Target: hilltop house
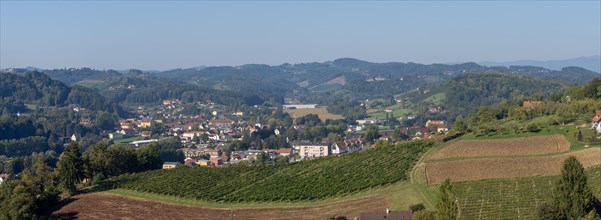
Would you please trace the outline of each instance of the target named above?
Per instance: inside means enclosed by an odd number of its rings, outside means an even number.
[[[437,132],[440,133],[447,133],[449,128],[448,127],[447,125],[437,125]]]
[[[595,111],[595,115],[592,119],[591,122],[592,127],[591,128],[596,130],[599,133],[601,133],[601,110],[597,110]]]

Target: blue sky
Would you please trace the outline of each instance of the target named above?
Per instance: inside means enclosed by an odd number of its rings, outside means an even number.
[[[515,1],[450,1],[346,2],[336,1],[328,2],[304,1],[290,2],[258,1],[226,2],[204,1],[127,1],[0,1],[0,68],[33,66],[43,68],[88,67],[100,69],[156,69],[160,70],[198,66],[235,65],[254,63],[277,65],[284,63],[321,62],[344,57],[351,57],[374,62],[391,62],[446,63],[476,61],[506,61],[526,59],[544,60],[569,58],[601,54],[601,1],[531,1],[527,2]]]

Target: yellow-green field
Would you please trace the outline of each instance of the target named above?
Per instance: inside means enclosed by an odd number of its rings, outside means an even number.
[[[318,108],[308,109],[287,109],[284,111],[288,113],[292,116],[290,117],[296,118],[308,115],[309,114],[314,114],[318,115],[320,119],[324,121],[328,119],[332,119],[334,120],[339,119],[343,119],[342,115],[337,115],[329,113],[325,107],[316,107]]]

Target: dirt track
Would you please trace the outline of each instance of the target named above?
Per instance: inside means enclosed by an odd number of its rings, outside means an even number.
[[[449,158],[474,157],[485,156],[506,156],[529,155],[537,155],[563,152],[568,151],[570,147],[569,141],[562,135],[547,135],[543,136],[538,136],[517,138],[490,140],[461,140],[453,143],[433,153],[428,159],[433,160]]]
[[[427,184],[429,185],[441,183],[447,177],[454,181],[462,181],[501,178],[550,175],[559,174],[563,161],[569,156],[576,156],[585,168],[601,164],[601,148],[589,148],[584,150],[551,156],[545,156],[521,158],[492,158],[470,159],[427,163],[426,168]]]
[[[370,197],[319,206],[299,207],[255,208],[234,209],[233,211],[229,209],[215,209],[171,204],[128,197],[107,193],[89,193],[72,197],[75,200],[52,213],[51,219],[163,219],[325,219],[332,216],[343,215],[350,219],[354,219],[360,212],[373,211],[382,211],[386,209],[388,202],[386,198]],[[233,218],[229,215],[233,213]]]

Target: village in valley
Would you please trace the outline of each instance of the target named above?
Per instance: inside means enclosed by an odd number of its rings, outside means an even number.
[[[449,128],[444,120],[428,120],[421,126],[404,127],[388,126],[390,121],[382,119],[365,119],[357,120],[351,124],[345,124],[343,135],[337,134],[335,139],[327,133],[322,138],[314,139],[301,139],[303,130],[311,130],[310,123],[304,124],[299,124],[296,117],[289,128],[265,124],[261,124],[253,110],[257,112],[264,108],[268,108],[267,112],[304,110],[309,112],[313,109],[321,108],[314,104],[289,104],[282,107],[274,107],[252,106],[244,111],[237,110],[227,111],[222,107],[210,101],[194,103],[195,107],[202,110],[200,114],[183,114],[184,104],[179,99],[162,100],[162,105],[149,107],[139,106],[136,110],[138,117],[119,120],[119,126],[115,131],[106,134],[109,139],[116,143],[125,144],[137,147],[164,139],[175,138],[181,140],[182,148],[178,150],[184,155],[185,161],[166,161],[163,166],[163,170],[183,166],[195,166],[218,167],[227,166],[240,163],[252,163],[256,161],[261,161],[265,163],[292,162],[327,156],[334,156],[361,150],[371,147],[379,140],[387,141],[391,143],[415,139],[426,139],[447,133]],[[264,138],[248,140],[252,136],[259,132],[266,133],[261,135],[269,137],[273,136],[286,141],[272,142],[267,143]],[[395,119],[400,125],[403,120],[416,120],[414,115],[405,115]],[[431,113],[444,113],[441,107],[431,107],[427,110]],[[365,134],[370,127],[376,129],[376,133],[366,138]],[[70,139],[77,142],[79,135],[73,134]],[[392,113],[391,107],[384,110],[387,116]],[[94,120],[86,120],[79,123],[91,124]],[[242,142],[247,142],[247,147],[239,147]],[[77,107],[73,107],[73,111],[82,111]],[[262,142],[259,147],[257,142]]]

